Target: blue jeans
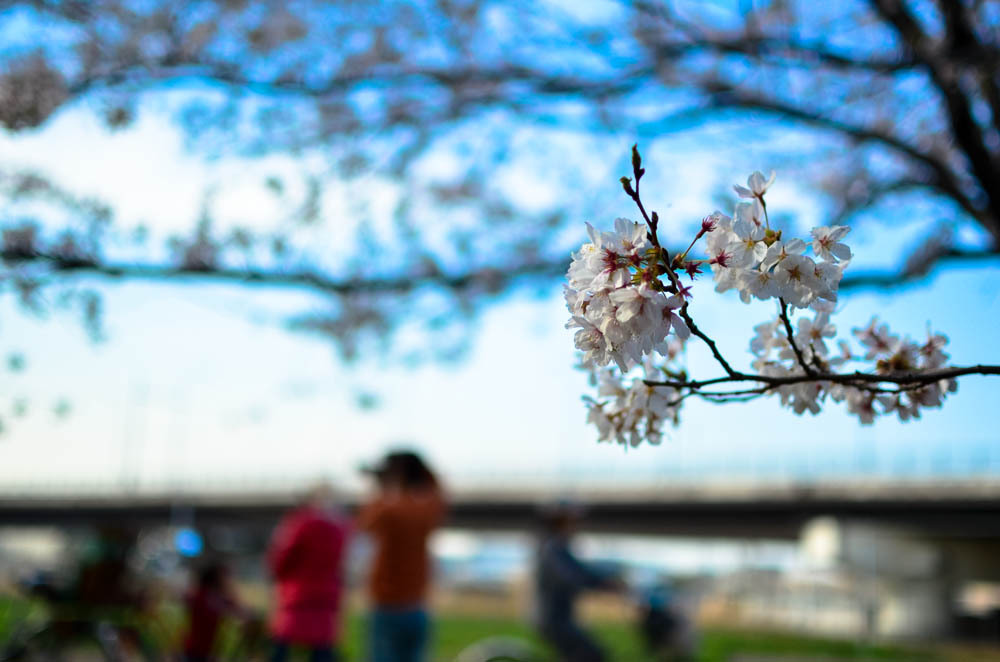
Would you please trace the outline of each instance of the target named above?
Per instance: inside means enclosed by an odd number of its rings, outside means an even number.
[[[337,662],[339,655],[332,647],[320,647],[309,649],[309,662]],[[270,660],[273,662],[286,662],[289,656],[290,648],[290,644],[280,641],[276,641],[273,646]]]
[[[375,608],[371,617],[370,633],[371,639],[371,662],[423,662],[429,636],[429,621],[426,611],[421,607],[395,608]]]

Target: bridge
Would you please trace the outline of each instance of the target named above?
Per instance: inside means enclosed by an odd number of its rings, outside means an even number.
[[[567,496],[586,507],[585,528],[599,532],[743,539],[797,539],[806,523],[817,517],[869,521],[942,539],[1000,539],[1000,443],[954,441],[916,444],[896,437],[877,444],[855,440],[835,449],[813,449],[801,444],[770,454],[676,452],[666,447],[654,462],[636,462],[626,474],[576,467],[564,474],[518,472],[514,475],[492,473],[486,468],[445,471],[451,496],[450,527],[483,530],[530,530],[536,525],[539,505]],[[71,478],[45,483],[37,476],[10,476],[0,480],[0,526],[85,524],[103,521],[146,523],[187,522],[204,526],[237,522],[270,528],[310,481],[302,476],[235,476],[223,479],[182,474],[151,479],[126,462],[119,476],[112,470],[98,482],[77,483]],[[344,504],[353,509],[364,498],[363,483],[356,474],[331,474],[332,484],[344,487]]]
[[[819,517],[878,523],[898,529],[913,530],[930,539],[1000,541],[1000,479],[871,482],[867,480],[811,482],[677,485],[666,487],[598,488],[556,491],[522,487],[458,488],[451,492],[448,527],[478,530],[530,530],[537,524],[539,507],[565,495],[585,509],[584,529],[598,532],[741,539],[797,539],[806,523]],[[292,489],[244,490],[235,491],[151,491],[84,495],[32,494],[0,494],[0,525],[34,526],[109,523],[150,524],[180,522],[200,527],[240,523],[246,526],[271,527],[299,496]],[[364,495],[353,491],[342,496],[347,509],[356,509]]]

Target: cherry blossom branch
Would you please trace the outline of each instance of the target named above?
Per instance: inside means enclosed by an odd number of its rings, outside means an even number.
[[[794,353],[799,364],[808,375],[813,375],[815,371],[806,361],[802,352],[798,346],[794,338],[794,334],[788,314],[787,309],[787,303],[783,298],[779,298],[779,314],[784,326],[788,341]]]
[[[628,179],[623,177],[621,182],[626,193],[636,204],[646,223],[649,230],[649,239],[657,250],[675,293],[681,291],[682,287],[679,279],[671,264],[669,254],[660,244],[657,232],[658,216],[654,210],[651,216],[647,214],[639,193],[639,182],[645,171],[641,166],[641,158],[637,149],[637,145],[633,145],[632,156],[633,174],[635,178],[635,186],[633,190]],[[735,371],[721,353],[715,342],[698,327],[688,312],[688,302],[685,300],[680,310],[680,314],[691,333],[703,341],[709,348],[714,358],[729,375],[735,375]],[[698,239],[695,239],[687,249],[686,254]]]
[[[905,373],[885,374],[863,373],[859,371],[848,373],[819,373],[784,376],[772,376],[739,372],[730,376],[701,380],[642,380],[646,385],[668,387],[679,389],[699,389],[705,386],[720,384],[742,382],[755,382],[766,384],[769,390],[774,387],[815,382],[825,382],[855,386],[872,384],[891,383],[916,388],[941,381],[969,375],[1000,375],[1000,365],[978,365],[946,368],[935,370]]]
[[[678,404],[689,396],[697,396],[715,403],[732,402],[744,402],[774,391],[778,387],[772,386],[764,386],[759,388],[728,391],[704,391],[694,388],[673,402]],[[849,385],[869,393],[876,394],[898,395],[923,388],[928,385],[922,382],[913,384],[902,385],[898,388],[891,389],[878,387],[862,383],[850,383]],[[812,380],[803,379],[802,383],[808,383]],[[647,381],[646,385],[658,386]]]
[[[725,359],[714,340],[701,331],[688,312],[688,304],[686,301],[681,310],[681,315],[691,332],[708,346],[713,356],[730,377],[734,377],[740,373],[733,369],[727,360]]]
[[[691,391],[690,394],[715,401],[719,398],[729,402],[729,398],[745,398],[749,396],[758,396],[766,393],[771,389],[768,387],[760,387],[760,388],[731,391]]]
[[[734,370],[719,350],[714,340],[700,330],[688,312],[688,301],[684,303],[680,313],[691,332],[708,346],[716,360],[727,373],[726,377],[697,381],[673,380],[660,381],[646,379],[642,382],[648,386],[667,386],[678,389],[691,389],[676,400],[676,405],[692,394],[708,399],[720,398],[725,399],[762,395],[780,386],[820,382],[825,382],[849,385],[871,393],[897,394],[917,389],[936,382],[970,374],[1000,375],[1000,366],[977,365],[966,368],[953,368],[900,375],[896,374],[885,375],[859,372],[849,373],[824,373],[820,364],[811,365],[798,345],[788,312],[788,304],[784,298],[779,298],[779,315],[789,344],[804,375],[778,377],[745,373]],[[630,187],[628,178],[622,178],[623,187],[637,206],[647,225],[650,242],[662,253],[657,234],[658,217],[656,213],[648,214],[641,200],[638,183],[644,173],[636,146],[633,146],[632,163],[636,186]],[[767,385],[763,387],[734,391],[709,392],[701,391],[701,387],[713,384],[735,383],[741,381],[756,381]],[[667,273],[675,289],[680,290],[680,283],[667,258],[666,263]],[[872,384],[891,383],[899,384],[901,388],[885,389]],[[767,220],[767,209],[762,195],[756,195],[764,214]],[[698,240],[697,236],[689,245],[688,252]],[[813,352],[813,361],[818,360]]]
[[[772,394],[796,413],[819,413],[826,402],[841,403],[865,425],[879,415],[895,414],[904,421],[919,417],[921,408],[940,407],[947,394],[957,390],[956,378],[968,375],[1000,375],[1000,365],[948,366],[947,337],[928,328],[927,340],[919,343],[895,334],[875,318],[865,327],[851,330],[865,350],[857,356],[842,339],[839,353],[831,354],[825,341],[838,333],[831,319],[843,274],[854,254],[842,240],[851,229],[840,225],[814,227],[806,241],[769,224],[764,195],[776,179],[754,171],[744,186],[733,187],[741,200],[731,217],[717,211],[705,217],[687,249],[671,258],[659,244],[657,212],[647,212],[638,189],[644,171],[636,147],[632,147],[633,178],[621,178],[621,184],[642,215],[645,225],[617,218],[613,232],[601,232],[588,225],[589,242],[573,255],[564,292],[571,318],[566,327],[577,329],[573,341],[582,352],[582,367],[591,371],[601,400],[588,398],[588,420],[598,425],[599,439],[634,445],[661,442],[665,421],[678,425],[681,403],[692,396],[714,403],[744,402]],[[682,285],[677,274],[683,269],[693,278],[706,265],[711,268],[718,293],[736,289],[743,302],[778,300],[778,318],[755,326],[751,346],[754,373],[735,370],[712,339],[696,325],[689,311],[690,288]],[[676,362],[691,334],[706,344],[726,375],[708,379],[692,380]],[[871,371],[838,372],[848,361],[872,363]],[[688,259],[688,254],[703,236],[707,257]],[[797,317],[797,330],[793,327],[791,307],[810,316]]]

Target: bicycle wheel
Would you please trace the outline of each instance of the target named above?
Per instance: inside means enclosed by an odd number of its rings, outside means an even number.
[[[141,629],[134,627],[124,627],[111,622],[97,622],[93,629],[93,639],[97,642],[104,662],[159,662],[162,658],[157,647],[147,635]]]
[[[496,636],[487,638],[474,643],[461,651],[453,662],[541,662],[542,658],[539,654],[537,648],[528,641],[520,638],[503,636]]]

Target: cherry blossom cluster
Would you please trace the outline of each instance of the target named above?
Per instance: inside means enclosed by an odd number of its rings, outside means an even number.
[[[946,336],[928,330],[926,342],[918,343],[890,332],[888,326],[874,318],[866,327],[853,329],[852,333],[861,344],[861,350],[855,352],[846,340],[839,340],[836,351],[832,351],[827,341],[836,337],[836,326],[829,321],[833,306],[815,306],[812,317],[800,317],[791,343],[784,331],[781,317],[754,327],[755,335],[749,345],[755,358],[751,366],[761,375],[778,378],[809,377],[798,360],[797,349],[806,366],[812,366],[814,375],[841,374],[847,364],[874,364],[874,375],[891,375],[925,373],[947,367],[948,356],[943,350],[948,341]],[[779,395],[782,404],[797,413],[818,414],[825,399],[841,403],[864,424],[871,424],[879,414],[896,414],[902,422],[920,418],[920,408],[941,407],[946,394],[957,390],[957,381],[953,378],[907,384],[887,389],[868,383],[833,382],[819,379],[780,385],[763,393]]]
[[[663,271],[655,249],[649,243],[644,226],[619,217],[612,232],[598,232],[588,223],[587,228],[591,241],[574,254],[568,273],[569,284],[563,291],[572,316],[567,327],[579,329],[574,337],[577,348],[584,352],[584,363],[595,367],[604,366],[613,361],[624,372],[642,362],[642,357],[656,351],[665,354],[667,350],[666,338],[671,329],[682,339],[689,337],[689,331],[684,322],[676,313],[682,306],[684,292],[668,295],[661,279]]]
[[[901,337],[890,332],[887,325],[878,323],[878,318],[873,318],[867,327],[852,330],[865,348],[864,360],[875,361],[877,372],[881,374],[916,372],[928,372],[946,367],[948,355],[942,351],[949,341],[946,336],[927,330],[927,339],[922,343],[917,343],[906,337]],[[885,414],[896,413],[901,421],[920,418],[920,408],[941,407],[946,394],[957,391],[957,381],[953,378],[941,378],[916,388],[908,388],[899,393],[879,394],[874,397]],[[868,408],[858,405],[849,409],[858,415],[863,422],[870,423],[875,415],[870,408],[872,404],[869,399]]]
[[[844,226],[821,227],[813,228],[809,242],[799,238],[784,238],[781,231],[770,229],[763,195],[774,180],[774,172],[766,182],[761,173],[755,172],[748,179],[748,188],[736,186],[740,196],[751,200],[737,203],[733,218],[716,211],[703,221],[710,267],[713,272],[718,292],[736,288],[743,302],[748,304],[751,299],[781,299],[798,308],[805,308],[817,300],[835,301],[842,274],[852,255],[848,246],[841,241],[850,229]],[[811,247],[815,260],[804,253]]]
[[[948,367],[947,337],[930,331],[922,344],[893,333],[875,318],[867,327],[853,330],[858,349],[839,339],[832,318],[844,269],[848,267],[853,253],[843,241],[850,229],[843,226],[815,227],[807,240],[793,237],[770,225],[764,196],[776,178],[755,171],[744,186],[734,187],[740,198],[731,217],[717,211],[705,217],[686,250],[672,254],[659,243],[657,213],[647,213],[639,195],[639,182],[644,172],[637,150],[633,149],[634,180],[622,177],[622,186],[638,207],[645,223],[618,218],[612,231],[600,231],[587,223],[589,241],[573,254],[564,293],[570,317],[566,327],[575,330],[574,341],[598,394],[587,398],[588,420],[598,428],[599,439],[629,446],[662,441],[665,423],[678,424],[681,403],[690,395],[715,402],[734,402],[772,395],[797,414],[818,414],[826,401],[841,403],[865,425],[880,415],[896,415],[903,421],[919,418],[923,408],[940,407],[946,395],[958,389],[955,377],[967,374],[1000,374],[998,366]],[[719,292],[735,289],[743,302],[774,300],[777,317],[756,327],[750,343],[753,373],[736,370],[690,316],[691,288],[683,284],[683,275],[693,280],[707,265]],[[680,365],[686,343],[693,336],[706,343],[725,375],[711,379],[693,380]],[[692,256],[700,239],[704,239],[704,257]]]
[[[672,368],[683,353],[683,343],[672,338],[668,343],[665,357],[646,356],[641,367],[641,376],[627,381],[621,372],[610,366],[591,370],[592,380],[597,389],[597,399],[585,395],[584,400],[588,407],[588,422],[597,426],[599,442],[615,442],[628,446],[639,446],[643,441],[656,445],[663,440],[665,422],[674,425],[679,424],[679,410],[683,397],[679,389],[670,387],[649,385],[648,381],[672,374],[679,374]]]

